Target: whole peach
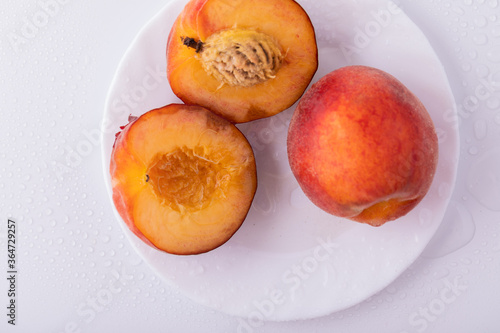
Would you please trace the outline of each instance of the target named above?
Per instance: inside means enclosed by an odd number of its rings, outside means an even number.
[[[419,99],[396,78],[385,72],[375,68],[363,66],[348,66],[336,70],[323,77],[305,93],[292,116],[287,139],[288,156],[291,168],[300,186],[308,198],[317,206],[330,214],[377,226],[405,215],[419,203],[429,190],[436,170],[438,158],[438,140],[431,117]]]

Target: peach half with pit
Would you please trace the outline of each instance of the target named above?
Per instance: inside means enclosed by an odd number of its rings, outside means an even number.
[[[255,159],[251,146],[235,125],[201,107],[177,104],[170,105],[150,111],[133,120],[117,135],[111,156],[110,169],[113,201],[118,212],[130,230],[147,244],[169,253],[183,255],[204,253],[214,249],[226,242],[239,228],[245,219],[253,199],[257,184]]]
[[[318,56],[314,28],[307,14],[299,4],[292,0],[190,0],[175,22],[170,32],[167,47],[167,76],[173,92],[185,103],[202,106],[234,123],[246,122],[275,115],[293,105],[301,96],[310,82],[318,67]]]
[[[348,66],[333,71],[322,78],[305,93],[293,115],[288,132],[287,147],[291,169],[304,193],[313,203],[328,213],[374,226],[378,226],[407,214],[423,199],[430,187],[436,171],[438,159],[438,140],[432,119],[421,101],[405,86],[393,76],[381,70],[365,66]]]

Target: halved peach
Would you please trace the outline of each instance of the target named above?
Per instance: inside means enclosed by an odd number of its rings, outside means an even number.
[[[313,26],[307,14],[299,4],[292,0],[191,0],[174,23],[169,36],[167,48],[167,75],[173,92],[187,104],[201,105],[235,123],[245,122],[274,115],[286,109],[299,99],[307,87],[318,67],[316,38]]]
[[[111,157],[110,169],[114,204],[129,229],[149,245],[173,254],[196,254],[209,251],[223,244],[238,230],[245,218],[251,205],[256,189],[256,166],[252,149],[245,137],[233,124],[201,107],[173,104],[153,110],[130,122],[117,136]]]

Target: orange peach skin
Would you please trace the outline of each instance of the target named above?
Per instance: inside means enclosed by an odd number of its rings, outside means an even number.
[[[167,75],[173,92],[185,103],[203,106],[235,123],[240,123],[271,116],[285,110],[298,100],[305,90],[317,69],[318,59],[315,33],[309,18],[304,10],[294,0],[192,0],[186,6],[175,22],[168,38],[167,53]],[[205,72],[194,49],[184,46],[180,37],[190,37],[203,42],[211,35],[217,32],[235,27],[253,29],[273,37],[281,46],[285,55],[284,62],[275,78],[251,87],[220,86],[220,82]]]
[[[290,166],[303,191],[313,203],[330,214],[377,226],[405,215],[419,203],[429,190],[436,170],[438,158],[438,142],[433,123],[423,104],[400,82],[392,76],[378,69],[362,66],[350,66],[333,71],[311,87],[303,96],[292,118],[287,141]]]

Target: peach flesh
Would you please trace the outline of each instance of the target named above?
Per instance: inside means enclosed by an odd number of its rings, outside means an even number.
[[[233,124],[201,107],[172,104],[165,107],[150,111],[128,124],[117,136],[112,153],[110,167],[114,203],[118,212],[130,230],[148,245],[169,253],[182,255],[203,253],[221,246],[237,231],[245,219],[252,202],[257,186],[255,161],[252,149],[245,137]]]
[[[241,123],[272,116],[292,106],[301,96],[310,82],[318,66],[316,38],[313,26],[307,14],[299,4],[292,0],[236,0],[229,2],[222,0],[191,0],[187,4],[170,31],[167,48],[167,76],[173,91],[184,103],[202,106],[234,123]],[[237,44],[242,44],[243,49],[235,50]],[[216,52],[204,54],[208,49]]]

